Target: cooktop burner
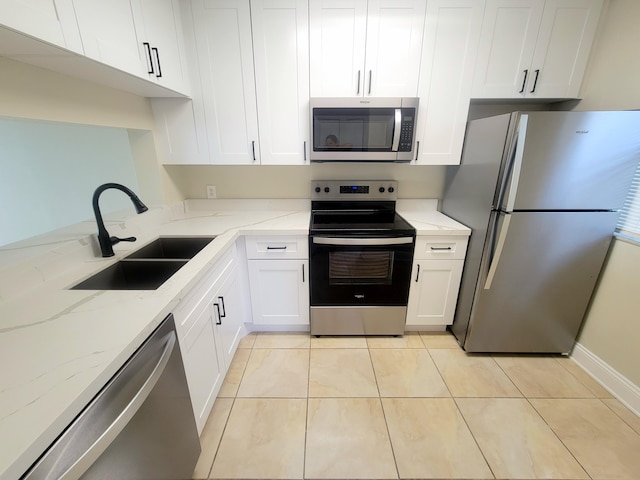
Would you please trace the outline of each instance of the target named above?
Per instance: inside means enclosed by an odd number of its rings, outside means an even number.
[[[395,211],[395,205],[397,182],[393,181],[373,181],[369,182],[357,181],[313,181],[312,186],[312,196],[310,234],[368,235],[385,236],[415,235],[415,229]]]

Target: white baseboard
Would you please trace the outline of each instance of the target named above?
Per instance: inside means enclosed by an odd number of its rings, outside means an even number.
[[[570,357],[581,367],[622,403],[636,414],[640,416],[640,388],[633,383],[600,358],[580,344],[576,343]]]

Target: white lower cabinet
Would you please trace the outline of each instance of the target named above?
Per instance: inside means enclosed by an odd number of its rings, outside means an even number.
[[[467,237],[418,237],[416,243],[407,313],[407,329],[417,329],[414,327],[445,327],[453,322],[460,282],[462,273],[467,242]]]
[[[253,322],[254,326],[309,326],[308,247],[306,235],[293,237],[246,237],[246,243]]]
[[[209,271],[199,283],[191,290],[174,310],[174,316],[183,358],[187,380],[198,430],[201,434],[240,339],[244,333],[243,310],[237,287],[238,270],[235,255],[236,251],[233,245]]]

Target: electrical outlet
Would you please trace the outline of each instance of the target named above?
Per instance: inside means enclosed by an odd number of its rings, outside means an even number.
[[[207,185],[206,188],[207,194],[207,198],[211,199],[216,198],[217,194],[216,193],[216,187],[212,185]]]

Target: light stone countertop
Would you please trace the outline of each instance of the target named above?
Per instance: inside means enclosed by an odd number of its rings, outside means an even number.
[[[296,200],[188,200],[176,206],[152,208],[147,214],[112,218],[105,223],[111,235],[139,237],[135,244],[122,243],[115,246],[116,257],[101,259],[94,237],[95,222],[85,222],[68,229],[0,248],[0,417],[0,480],[17,479],[55,439],[61,432],[240,235],[307,235],[310,221],[309,199]],[[114,291],[68,290],[72,286],[159,236],[217,236],[214,240],[159,288],[151,291]],[[398,211],[423,234],[450,235],[468,235],[470,230],[436,211],[434,202],[427,200],[398,201]]]

